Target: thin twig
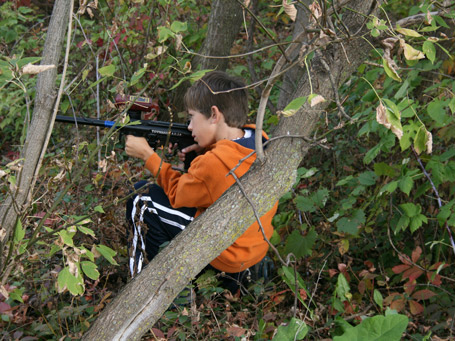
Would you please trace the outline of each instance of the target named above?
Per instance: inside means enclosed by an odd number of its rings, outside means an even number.
[[[320,59],[321,63],[327,72],[327,73],[329,77],[333,92],[335,97],[335,101],[340,113],[346,118],[351,121],[354,120],[348,115],[347,115],[342,105],[340,100],[338,91],[329,66],[328,64],[322,56]]]
[[[181,46],[184,47],[184,52],[194,56],[200,57],[208,59],[229,59],[234,58],[245,57],[250,56],[269,49],[273,47],[278,47],[286,45],[294,44],[297,42],[293,41],[289,41],[291,42],[279,42],[259,48],[255,50],[243,53],[225,56],[219,56],[207,55],[194,52],[189,50],[183,42],[182,42]]]
[[[430,183],[434,192],[436,196],[439,208],[441,209],[442,205],[442,201],[439,195],[439,193],[431,178],[431,177],[426,170],[421,160],[414,147],[412,145],[411,148],[423,172],[426,177]],[[452,249],[455,255],[455,243],[449,226],[447,221],[446,219],[445,226],[445,227],[448,233],[452,248]]]
[[[269,31],[262,23],[252,11],[241,2],[243,1],[238,0],[237,1],[253,18],[260,26],[264,31],[270,38],[273,42],[277,43],[276,39],[273,36]],[[281,45],[278,45],[278,47],[282,53],[282,56],[287,60],[285,61],[290,62],[287,57],[286,54]]]
[[[316,306],[316,305],[314,302],[313,298],[316,292],[318,285],[318,284],[320,280],[323,269],[324,269],[327,262],[327,259],[331,252],[326,256],[326,258],[323,265],[320,270],[318,276],[317,280],[315,284],[315,286],[311,295],[309,298],[309,301],[314,303],[313,304]],[[307,309],[304,317],[304,321],[307,317],[307,315],[309,311],[309,309]]]

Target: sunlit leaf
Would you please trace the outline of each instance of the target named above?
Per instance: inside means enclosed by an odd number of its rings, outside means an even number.
[[[428,40],[423,43],[423,51],[426,57],[433,63],[434,63],[436,56],[436,50],[434,44],[430,41]]]
[[[408,320],[407,316],[398,314],[383,316],[379,315],[364,319],[361,323],[353,328],[347,329],[343,335],[334,337],[332,341],[342,341],[365,340],[373,341],[398,340],[402,340],[402,334],[406,329],[408,324]]]
[[[309,330],[308,326],[307,326],[303,320],[297,319],[293,317],[290,321],[286,326],[281,325],[278,327],[276,335],[274,336],[272,340],[275,341],[302,340],[303,340]]]
[[[406,36],[415,37],[421,37],[421,34],[414,30],[400,27],[401,26],[397,26],[396,31]]]
[[[187,31],[187,22],[174,21],[171,25],[171,30],[175,33],[177,33]]]
[[[88,261],[82,261],[81,264],[82,271],[83,271],[85,275],[93,280],[97,280],[98,279],[100,274],[99,273],[97,269],[97,265],[92,262]]]
[[[98,70],[98,73],[102,76],[107,76],[105,77],[113,76],[113,73],[114,75],[116,69],[114,64],[110,64],[110,65],[103,67]]]
[[[383,306],[383,297],[379,290],[375,289],[374,288],[373,297],[375,302],[378,306],[382,308]]]
[[[20,219],[18,217],[16,224],[14,232],[14,242],[17,243],[21,241],[25,236],[25,229],[24,229]]]
[[[396,67],[395,63],[391,64],[389,59],[383,58],[383,66],[385,71],[388,76],[395,80],[399,82],[402,82],[402,80],[397,71],[396,72]]]
[[[425,56],[422,51],[420,51],[416,49],[410,45],[404,42],[401,42],[401,47],[402,47],[404,51],[404,55],[407,60],[417,60],[425,58]]]
[[[286,117],[288,117],[292,116],[304,105],[307,100],[307,98],[305,95],[304,97],[300,97],[296,98],[293,100],[281,111],[279,113]]]
[[[414,147],[415,151],[419,154],[426,150],[429,155],[432,151],[432,134],[426,130],[425,126],[422,125],[419,130],[418,130],[414,140]]]
[[[117,262],[112,258],[117,254],[116,251],[115,251],[108,247],[104,245],[98,245],[97,244],[96,249],[105,259],[109,261],[109,263],[114,264],[112,265],[117,265]]]

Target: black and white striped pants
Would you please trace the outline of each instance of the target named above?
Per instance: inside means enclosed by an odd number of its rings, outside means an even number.
[[[128,247],[130,256],[129,261],[130,274],[133,276],[141,271],[144,264],[145,258],[149,261],[153,259],[158,253],[162,245],[170,241],[188,225],[190,224],[193,219],[196,212],[196,208],[180,208],[176,209],[172,208],[166,195],[161,187],[155,184],[147,185],[147,181],[141,181],[134,185],[136,190],[144,187],[140,192],[128,200],[127,204],[126,217],[132,231],[128,231],[128,235],[129,243]]]
[[[193,221],[196,212],[196,208],[189,208],[185,207],[176,209],[171,206],[168,198],[161,187],[155,184],[147,185],[147,181],[141,181],[134,185],[136,191],[142,188],[138,193],[128,200],[127,204],[126,217],[130,230],[128,234],[129,268],[132,278],[141,271],[145,262],[153,259],[158,253],[161,247],[169,242],[188,225]],[[225,273],[207,264],[206,270],[213,270],[221,282],[221,286],[235,294],[244,280],[251,273],[250,268],[238,273]]]

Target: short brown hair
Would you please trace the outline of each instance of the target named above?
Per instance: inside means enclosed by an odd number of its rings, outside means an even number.
[[[240,128],[247,122],[248,108],[248,94],[245,83],[239,78],[230,75],[225,72],[219,71],[211,71],[206,74],[189,88],[184,97],[184,103],[186,110],[194,110],[198,111],[208,118],[211,116],[211,107],[216,106],[223,113],[227,126]]]

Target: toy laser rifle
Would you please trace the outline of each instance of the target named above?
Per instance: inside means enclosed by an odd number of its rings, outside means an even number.
[[[164,146],[167,141],[173,144],[177,144],[180,150],[195,143],[191,133],[185,124],[164,122],[149,120],[140,120],[141,112],[145,112],[144,117],[149,114],[156,113],[158,109],[157,105],[148,98],[129,96],[129,98],[117,95],[115,99],[117,105],[127,104],[132,101],[134,102],[128,111],[131,121],[129,122],[141,123],[123,126],[120,124],[117,125],[121,133],[125,135],[132,135],[145,138],[150,146],[155,149],[161,147],[168,148]],[[116,124],[116,121],[107,121],[90,118],[56,115],[56,122],[95,126],[106,128],[110,128]],[[193,152],[186,154],[184,165],[186,171],[189,167],[191,162],[197,154]]]

